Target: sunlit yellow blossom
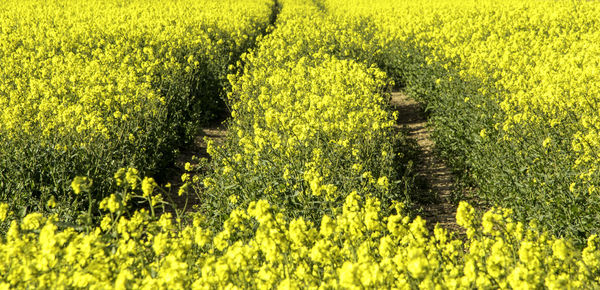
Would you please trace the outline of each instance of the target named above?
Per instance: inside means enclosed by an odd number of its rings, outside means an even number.
[[[125,178],[132,190],[134,190],[136,189],[138,184],[139,172],[137,169],[133,168],[129,168],[126,173]]]
[[[142,182],[142,186],[141,184],[143,195],[145,197],[149,197],[152,193],[154,190],[154,188],[158,186],[154,179],[152,178],[145,177]]]
[[[8,204],[4,203],[0,203],[0,222],[4,221],[7,217],[8,215],[8,211],[9,207]]]
[[[56,201],[54,195],[52,195],[48,200],[46,204],[49,208],[53,208],[56,207]]]
[[[568,245],[564,240],[560,239],[556,240],[555,240],[552,246],[553,254],[556,257],[561,260],[565,260],[569,258],[571,252]]]
[[[71,188],[74,190],[72,191],[76,194],[80,194],[83,190],[83,192],[87,192],[89,191],[92,184],[92,180],[86,177],[77,176],[79,177],[75,177],[71,183]]]

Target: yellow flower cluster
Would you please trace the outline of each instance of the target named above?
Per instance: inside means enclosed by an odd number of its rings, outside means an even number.
[[[311,221],[318,221],[323,213],[332,213],[341,208],[341,204],[348,192],[359,191],[382,197],[388,202],[392,186],[389,181],[392,177],[394,156],[392,127],[395,121],[387,105],[385,90],[387,84],[385,73],[374,67],[347,57],[343,51],[347,39],[359,39],[359,32],[350,31],[338,25],[335,20],[320,12],[315,6],[303,1],[286,1],[278,17],[277,27],[259,42],[259,46],[242,57],[243,67],[238,74],[229,76],[232,87],[229,97],[232,117],[228,125],[230,132],[227,142],[219,147],[209,141],[208,152],[215,162],[216,172],[203,180],[196,190],[201,198],[200,206],[204,211],[223,217],[232,209],[263,198],[285,209],[286,218],[300,215]]]
[[[225,57],[244,46],[244,40],[254,36],[246,34],[257,33],[259,23],[269,16],[270,8],[265,2],[244,3],[236,2],[193,1],[173,3],[154,1],[137,1],[126,3],[109,0],[91,3],[81,3],[74,1],[51,1],[42,4],[35,1],[10,1],[3,3],[2,18],[2,82],[1,86],[3,108],[0,129],[8,138],[22,134],[59,135],[89,132],[89,138],[114,137],[110,129],[121,122],[138,115],[147,101],[161,106],[174,92],[165,91],[187,90],[184,83],[195,77],[189,72],[199,69],[199,64],[224,65],[218,58]],[[150,115],[158,113],[156,109],[145,112]],[[84,144],[73,144],[78,147]]]
[[[425,101],[433,113],[431,118],[436,128],[437,144],[450,155],[461,171],[469,171],[483,194],[493,202],[513,208],[518,216],[527,220],[540,219],[543,225],[559,234],[580,238],[599,231],[598,209],[600,178],[600,139],[599,98],[600,94],[599,31],[600,5],[592,1],[456,1],[450,0],[408,1],[322,0],[322,7],[349,26],[360,27],[365,20],[377,31],[376,36],[365,44],[377,64],[394,76],[410,95]]]
[[[55,217],[44,218],[39,212],[30,214],[21,222],[12,221],[7,233],[0,238],[0,287],[34,288],[75,287],[128,289],[133,288],[283,288],[436,288],[546,288],[555,289],[600,287],[600,238],[591,235],[584,250],[577,250],[568,241],[556,238],[514,221],[509,210],[492,209],[480,217],[468,203],[460,203],[456,218],[467,231],[467,238],[457,239],[438,226],[430,235],[421,217],[411,220],[403,211],[403,205],[398,203],[393,206],[395,214],[383,216],[378,199],[353,192],[346,196],[342,211],[334,216],[324,215],[318,226],[302,217],[287,221],[280,209],[263,200],[250,203],[248,207],[234,210],[223,224],[223,230],[214,233],[202,226],[206,222],[203,216],[194,213],[191,225],[174,224],[170,213],[154,219],[144,208],[128,217],[108,211],[101,225],[87,233],[79,233],[70,228],[60,229]]]
[[[220,88],[225,85],[228,68],[254,41],[270,23],[273,1],[120,1],[114,0],[92,1],[9,1],[0,4],[0,131],[0,200],[21,204],[41,195],[44,200],[51,194],[59,194],[59,206],[70,204],[67,194],[70,180],[77,175],[93,175],[99,190],[119,167],[132,165],[146,172],[155,172],[169,163],[173,151],[193,125],[212,113],[207,111],[219,98]]]

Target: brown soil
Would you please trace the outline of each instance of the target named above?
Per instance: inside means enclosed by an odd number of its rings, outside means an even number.
[[[422,196],[415,198],[415,202],[419,213],[427,222],[429,228],[432,229],[436,223],[452,232],[459,233],[463,231],[461,227],[457,225],[455,216],[457,207],[456,203],[452,202],[452,196],[455,189],[454,182],[455,178],[449,168],[434,153],[434,143],[431,138],[431,129],[427,127],[427,118],[423,108],[419,103],[400,92],[392,92],[391,105],[398,113],[397,128],[407,133],[407,137],[415,141],[421,154],[415,161],[418,179],[425,180],[428,185]]]

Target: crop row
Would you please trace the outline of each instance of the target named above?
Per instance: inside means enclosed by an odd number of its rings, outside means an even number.
[[[589,235],[599,233],[600,216],[598,210],[600,202],[598,166],[599,138],[598,105],[599,33],[597,20],[600,7],[596,2],[542,1],[491,1],[460,3],[453,1],[410,2],[380,1],[343,1],[329,0],[322,5],[341,19],[367,19],[378,32],[372,43],[378,44],[380,50],[375,61],[401,84],[409,95],[427,104],[437,146],[467,182],[477,187],[477,194],[492,204],[512,208],[520,221],[535,220],[556,235],[571,237],[582,244]]]
[[[175,3],[156,1],[98,1],[81,3],[76,1],[4,1],[0,10],[0,121],[0,200],[10,203],[12,208],[23,213],[48,210],[74,220],[81,201],[69,188],[70,181],[77,175],[91,176],[95,181],[92,186],[99,200],[110,190],[109,179],[119,167],[133,166],[152,176],[170,165],[179,146],[194,135],[198,124],[209,119],[216,110],[222,108],[223,87],[227,85],[227,70],[264,30],[271,20],[273,4],[268,1],[253,1],[242,3],[238,1],[179,1]],[[55,200],[59,206],[51,210],[45,206],[48,200]]]
[[[282,208],[286,218],[302,217],[312,221],[319,221],[323,214],[333,214],[340,209],[346,195],[355,191],[376,196],[387,201],[405,197],[395,195],[396,170],[403,171],[400,164],[395,169],[394,118],[387,104],[386,86],[389,85],[385,73],[378,69],[356,61],[340,52],[351,45],[345,39],[358,39],[362,37],[359,33],[343,29],[312,5],[299,3],[297,8],[287,8],[279,15],[277,28],[260,41],[256,49],[243,56],[243,73],[229,76],[233,91],[228,95],[232,117],[228,124],[229,135],[224,145],[209,144],[208,150],[213,159],[213,172],[191,188],[200,195],[199,208],[220,225],[231,209],[244,208],[251,202],[263,199]]]

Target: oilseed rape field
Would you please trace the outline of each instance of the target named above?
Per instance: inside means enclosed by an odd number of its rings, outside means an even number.
[[[590,1],[489,1],[289,0],[45,1],[8,1],[0,5],[0,288],[160,288],[259,288],[263,289],[336,288],[447,288],[600,289],[599,105],[600,4]],[[400,91],[423,104],[437,153],[470,192],[456,191],[455,229],[432,224],[420,215],[415,201],[423,193],[413,163],[419,160],[407,133],[397,128],[401,112],[391,107],[391,91]],[[226,114],[226,136],[220,140],[205,138],[207,158],[190,158],[174,184],[167,173],[186,147],[200,135],[200,129]]]

